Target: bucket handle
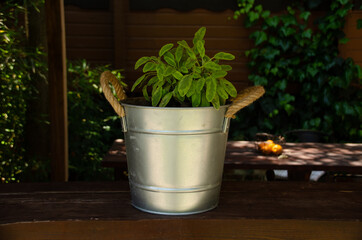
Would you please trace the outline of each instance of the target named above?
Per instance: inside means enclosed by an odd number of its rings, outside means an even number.
[[[120,101],[126,99],[126,95],[121,84],[119,82],[117,78],[109,71],[106,71],[101,74],[100,79],[100,83],[103,90],[103,92],[106,98],[113,108],[117,115],[124,119],[125,115],[125,112],[123,107],[115,97],[112,92],[109,85],[110,82],[113,86]]]
[[[265,91],[264,87],[262,86],[253,86],[245,89],[239,92],[237,96],[233,99],[232,100],[232,104],[229,106],[225,115],[225,118],[229,118],[228,119],[232,118],[234,119],[237,112],[243,108],[249,105],[264,95]]]

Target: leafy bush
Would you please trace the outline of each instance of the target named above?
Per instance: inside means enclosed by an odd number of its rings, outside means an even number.
[[[24,10],[21,5],[13,1],[9,1],[5,4],[0,4],[0,11],[0,84],[1,107],[0,126],[0,177],[2,182],[7,182],[18,181],[21,176],[35,164],[24,158],[25,149],[24,148],[24,130],[26,121],[27,101],[34,96],[35,90],[30,79],[36,75],[43,77],[46,71],[46,66],[42,59],[44,53],[39,49],[33,49],[27,48],[25,31],[23,27],[19,22],[20,17]]]
[[[227,71],[231,70],[231,66],[218,64],[220,60],[232,60],[235,58],[231,53],[220,52],[216,54],[211,58],[205,54],[205,42],[204,38],[206,31],[206,27],[201,27],[195,34],[193,40],[193,45],[191,48],[185,40],[179,41],[177,48],[171,43],[164,45],[159,52],[159,56],[143,57],[138,60],[135,65],[135,70],[144,64],[143,70],[144,74],[136,80],[132,88],[132,91],[139,85],[143,86],[143,94],[146,100],[151,102],[153,106],[165,107],[173,98],[182,106],[189,105],[195,107],[206,107],[212,104],[214,108],[219,109],[220,105],[224,105],[226,101],[229,97],[236,97],[237,92],[232,83],[225,79]],[[152,88],[152,94],[149,98],[148,87]]]
[[[91,68],[85,60],[68,63],[68,100],[69,142],[69,170],[70,180],[102,180],[111,179],[111,171],[101,167],[101,160],[115,139],[122,137],[121,124],[118,118],[111,107],[105,99],[100,87],[99,80],[101,73],[109,68],[109,66],[100,66]],[[119,70],[111,72],[119,79],[123,78]]]
[[[239,113],[239,121],[234,136],[240,134],[245,138],[252,138],[255,133],[259,131],[281,134],[289,130],[302,128],[322,131],[329,136],[329,141],[360,141],[362,137],[362,97],[359,89],[361,85],[361,70],[350,58],[346,59],[340,58],[338,45],[348,41],[342,31],[345,17],[353,6],[348,0],[334,0],[330,2],[329,10],[312,24],[311,13],[306,7],[306,0],[293,7],[289,6],[285,12],[276,15],[265,9],[260,5],[255,6],[253,0],[239,0],[240,9],[235,12],[235,18],[245,14],[245,26],[254,29],[250,36],[256,46],[245,53],[248,58],[251,71],[249,78],[255,85],[263,85],[266,89],[266,94],[262,99],[248,109]]]

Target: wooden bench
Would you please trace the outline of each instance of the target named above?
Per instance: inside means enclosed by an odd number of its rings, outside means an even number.
[[[215,210],[200,214],[185,216],[165,216],[148,214],[133,208],[130,204],[130,194],[127,181],[113,182],[28,183],[12,184],[0,184],[0,239],[13,240],[44,240],[48,239],[57,240],[77,240],[81,239],[96,240],[105,240],[118,239],[122,240],[177,239],[285,239],[301,240],[308,239],[331,240],[329,239],[358,240],[362,239],[362,182],[347,183],[289,182],[247,182],[223,181],[219,205]]]
[[[255,143],[247,141],[228,141],[224,167],[226,171],[232,169],[279,169],[297,172],[301,172],[308,177],[312,170],[333,171],[341,171],[351,173],[362,174],[362,144],[356,143],[336,143],[332,144],[318,143],[286,143],[284,146],[284,155],[288,157],[281,158],[276,156],[266,156],[261,154],[256,151]],[[115,177],[118,181],[127,167],[126,150],[124,140],[116,139],[102,161],[102,166],[115,169]],[[304,175],[302,178],[306,178]]]

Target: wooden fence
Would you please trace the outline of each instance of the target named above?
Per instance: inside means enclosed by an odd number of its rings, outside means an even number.
[[[213,12],[202,9],[198,9],[186,12],[181,12],[170,9],[164,9],[152,11],[130,11],[128,7],[128,1],[110,1],[109,10],[82,9],[74,6],[66,6],[65,11],[67,55],[68,59],[87,59],[90,63],[101,64],[110,64],[116,68],[121,68],[125,70],[126,81],[130,84],[141,75],[140,71],[134,71],[134,64],[139,57],[157,55],[160,48],[164,44],[184,39],[190,42],[195,31],[202,26],[207,27],[206,39],[206,54],[212,55],[219,51],[230,52],[236,56],[236,60],[231,64],[233,69],[228,76],[229,80],[233,82],[238,90],[250,85],[248,78],[247,60],[243,53],[253,45],[249,38],[249,30],[244,28],[241,20],[233,20],[233,10],[228,10],[221,12]],[[341,46],[341,56],[346,57],[352,57],[362,68],[362,30],[357,30],[356,22],[358,18],[362,18],[362,11],[353,11],[347,18],[345,31],[350,41],[345,45]]]

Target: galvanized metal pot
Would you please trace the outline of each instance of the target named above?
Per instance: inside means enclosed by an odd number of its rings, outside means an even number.
[[[109,88],[108,82],[112,83],[116,90],[118,96],[121,100],[125,98],[125,94],[115,78],[110,72],[104,72],[101,77],[101,84],[106,97],[122,120],[125,138],[132,205],[143,211],[157,214],[174,215],[182,215],[200,213],[213,209],[218,205],[230,119],[239,110],[259,98],[265,92],[262,87],[255,90],[240,93],[231,106],[221,106],[218,111],[212,107],[185,108],[167,107],[162,108],[136,105],[125,103],[119,104]]]
[[[218,202],[222,177],[229,121],[224,116],[228,106],[224,106],[217,110],[212,107],[196,108],[169,108],[149,107],[123,104],[125,111],[124,131],[127,155],[129,181],[133,206],[146,212],[175,215],[199,213],[215,208]]]

